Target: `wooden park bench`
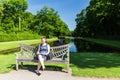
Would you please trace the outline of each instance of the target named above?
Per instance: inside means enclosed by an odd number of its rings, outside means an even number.
[[[60,63],[65,63],[67,66],[67,71],[69,74],[69,46],[71,45],[68,44],[66,44],[64,45],[52,47],[50,47],[50,52],[53,56],[54,57],[50,60],[46,60],[45,62]],[[16,70],[18,70],[19,66],[19,62],[20,62],[22,66],[23,64],[23,62],[37,62],[36,58],[35,60],[34,57],[36,53],[37,49],[37,47],[36,46],[32,46],[24,44],[20,44],[20,52],[17,52],[15,53],[16,57]]]

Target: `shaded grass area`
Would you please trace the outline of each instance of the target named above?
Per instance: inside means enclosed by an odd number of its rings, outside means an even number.
[[[47,70],[51,71],[49,70],[54,71],[65,71],[63,70],[67,67],[66,66],[65,64],[58,63],[60,64],[50,63],[45,63],[45,70]],[[34,62],[28,63],[30,62],[26,62],[26,64],[25,62],[23,67],[19,66],[19,69],[25,69],[30,71],[34,71],[33,72],[37,69],[37,63],[32,63]],[[42,70],[42,69],[41,68],[41,70]]]
[[[80,38],[80,39],[93,42],[100,44],[109,46],[113,47],[118,48],[120,49],[120,41],[110,40],[97,39],[91,38]]]
[[[120,78],[120,56],[119,54],[111,53],[101,53],[84,52],[80,53],[75,53],[71,54],[70,59],[70,61],[71,65],[70,65],[72,69],[72,73],[74,74],[71,74],[75,76],[90,77],[104,77],[111,78],[109,77],[116,78]]]

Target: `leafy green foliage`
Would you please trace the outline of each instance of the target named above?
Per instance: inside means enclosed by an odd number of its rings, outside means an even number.
[[[27,1],[25,0],[3,0],[2,5],[3,3],[3,9],[4,7],[2,19],[1,22],[3,23],[1,25],[3,26],[1,26],[3,30],[7,33],[9,33],[15,30],[15,28],[19,28],[19,17],[23,18],[22,17],[24,16],[22,16],[27,8],[28,6]]]
[[[1,41],[2,41],[6,40],[4,41],[19,40],[28,39],[32,39],[34,38],[32,34],[36,35],[35,39],[39,35],[43,35],[48,37],[59,36],[65,36],[70,34],[70,32],[68,28],[68,25],[60,19],[60,15],[59,17],[57,10],[56,12],[53,8],[50,8],[47,6],[44,7],[38,11],[36,15],[34,15],[30,12],[28,12],[26,11],[28,7],[28,5],[27,0],[0,0],[0,33],[1,31],[0,35]],[[18,36],[18,34],[22,34],[20,33],[24,34],[23,33],[26,35],[19,35],[19,39]],[[15,37],[13,39],[11,36],[11,35]],[[27,34],[25,33],[26,31],[27,33]]]
[[[4,8],[2,3],[1,2],[0,0],[0,32],[2,30],[1,27],[2,24],[1,23],[2,18],[3,14],[3,12]]]
[[[31,25],[30,30],[31,28],[34,32],[38,32],[38,34],[44,35],[48,37],[55,35],[55,36],[68,35],[69,35],[70,32],[67,25],[61,20],[59,14],[58,16],[58,12],[57,12],[52,8],[47,7],[49,6],[44,6],[43,8],[39,10],[35,16],[35,20]],[[34,26],[36,27],[33,27]]]
[[[29,32],[22,32],[18,33],[11,33],[7,34],[3,33],[0,34],[0,42],[7,41],[13,41],[24,40],[37,39],[41,37],[41,36],[35,33]]]
[[[76,36],[84,36],[82,35],[86,36],[88,34],[89,30],[89,28],[88,30],[86,23],[87,25],[86,18],[86,11],[87,10],[83,9],[80,14],[77,14],[77,18],[75,20],[77,24],[76,26],[77,26],[74,31],[73,35]]]
[[[77,14],[77,16],[76,20],[77,26],[75,30],[75,33],[81,32],[79,33],[81,34],[75,34],[76,37],[77,36],[83,36],[96,37],[100,37],[105,36],[103,37],[112,36],[110,37],[116,36],[116,37],[120,35],[120,13],[119,15],[120,11],[120,1],[118,0],[115,1],[111,0],[91,0],[90,3],[90,4],[87,8],[82,11],[80,12],[82,13]]]

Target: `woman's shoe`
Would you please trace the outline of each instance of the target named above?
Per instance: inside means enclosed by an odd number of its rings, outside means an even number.
[[[39,77],[41,74],[39,71],[35,70],[35,71]]]
[[[40,72],[37,73],[39,77],[41,74]]]

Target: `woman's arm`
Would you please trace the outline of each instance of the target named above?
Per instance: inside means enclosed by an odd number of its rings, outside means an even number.
[[[40,48],[40,44],[38,47],[37,54],[39,54]]]
[[[50,52],[50,46],[48,44],[48,52],[46,54],[47,56]]]

